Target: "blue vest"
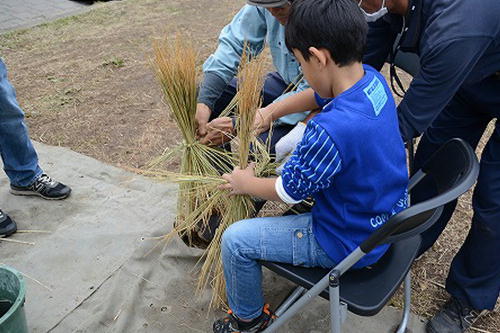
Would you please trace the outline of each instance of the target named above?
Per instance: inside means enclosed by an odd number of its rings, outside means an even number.
[[[313,217],[313,231],[318,242],[329,256],[338,263],[357,247],[372,233],[388,220],[390,216],[404,209],[407,205],[407,193],[408,177],[405,151],[399,128],[394,100],[383,76],[370,66],[364,65],[366,75],[352,87],[332,100],[313,120],[325,129],[335,143],[342,161],[342,167],[339,173],[333,178],[331,187],[314,195],[315,203],[312,211]],[[358,268],[375,263],[387,250],[388,245],[382,245],[372,251],[353,267]]]

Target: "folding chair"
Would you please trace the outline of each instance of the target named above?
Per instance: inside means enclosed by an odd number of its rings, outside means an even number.
[[[479,165],[473,149],[461,139],[452,139],[443,145],[411,178],[409,184],[410,193],[421,186],[432,187],[435,194],[393,216],[341,262],[332,269],[298,267],[287,264],[268,262],[261,262],[265,267],[299,285],[283,303],[276,310],[277,319],[264,332],[275,332],[280,326],[303,308],[318,295],[330,301],[331,332],[340,333],[348,311],[363,316],[372,316],[378,313],[392,296],[408,274],[411,266],[417,255],[421,240],[420,234],[431,226],[440,216],[444,205],[456,199],[473,185],[479,173]],[[357,270],[348,270],[357,262],[373,249],[381,244],[392,244],[384,255],[373,267]],[[409,311],[411,292],[409,283],[405,289],[405,311]],[[405,316],[399,326],[398,332],[405,332],[409,316]]]

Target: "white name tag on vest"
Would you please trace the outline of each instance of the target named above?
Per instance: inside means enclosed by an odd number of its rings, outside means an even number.
[[[378,116],[385,105],[388,99],[386,92],[383,85],[378,77],[374,77],[374,78],[367,87],[363,90],[366,95],[370,101],[374,109],[375,115]]]

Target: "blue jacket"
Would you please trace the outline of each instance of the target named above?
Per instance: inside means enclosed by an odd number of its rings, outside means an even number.
[[[213,110],[213,106],[222,93],[226,86],[236,74],[239,66],[245,42],[253,55],[260,54],[264,48],[265,44],[269,46],[274,65],[280,75],[287,84],[296,83],[300,77],[302,73],[298,62],[285,46],[284,27],[264,7],[245,5],[234,17],[230,24],[224,27],[220,34],[217,50],[206,60],[203,66],[204,77],[197,101],[205,104]],[[305,118],[307,114],[297,113],[280,118],[279,122],[293,125]],[[280,96],[277,101],[309,87],[309,84],[303,79],[295,91]]]
[[[302,200],[312,195],[316,201],[312,211],[314,235],[322,248],[337,263],[341,261],[393,215],[407,207],[407,192],[408,178],[404,145],[399,131],[395,104],[390,91],[382,75],[369,66],[365,66],[365,76],[352,87],[338,96],[326,105],[321,112],[308,122],[304,137],[278,179],[276,187],[278,195],[286,201],[295,201]],[[354,266],[361,267],[375,263],[389,247],[384,245],[375,249]],[[318,98],[319,105],[323,102]]]
[[[490,94],[483,99],[490,103],[500,103],[500,80],[491,80],[492,75],[498,77],[500,70],[500,0],[412,0],[406,20],[407,24],[400,43],[401,50],[418,54],[420,59],[420,71],[411,84],[404,98],[398,107],[400,112],[400,127],[405,138],[415,137],[424,131],[446,106],[458,91],[464,91],[477,98],[479,94]],[[366,53],[363,61],[379,70],[388,56],[397,34],[402,28],[402,16],[390,14],[370,25]],[[480,89],[474,87],[479,83],[483,84]]]

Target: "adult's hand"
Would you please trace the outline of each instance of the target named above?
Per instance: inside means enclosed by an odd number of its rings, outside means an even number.
[[[205,136],[200,139],[200,143],[212,146],[218,146],[222,144],[231,140],[234,134],[235,130],[233,127],[233,123],[232,118],[228,117],[221,117],[213,120],[206,125],[207,132]]]
[[[198,138],[204,137],[207,133],[207,125],[212,111],[210,109],[207,105],[202,103],[198,103],[196,109],[195,120]]]

